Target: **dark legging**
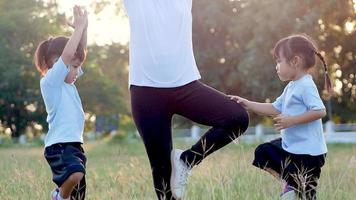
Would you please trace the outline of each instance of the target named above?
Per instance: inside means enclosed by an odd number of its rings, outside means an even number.
[[[173,199],[170,189],[171,163],[170,158],[170,153],[172,149],[172,139],[171,124],[173,115],[176,114],[183,116],[197,123],[213,127],[202,136],[200,140],[189,149],[183,152],[180,158],[192,167],[199,163],[208,155],[228,144],[242,134],[248,128],[249,118],[247,112],[241,105],[229,99],[229,97],[222,93],[197,81],[195,81],[183,86],[174,88],[158,88],[135,86],[130,87],[133,118],[144,143],[151,166],[154,184],[158,199]]]

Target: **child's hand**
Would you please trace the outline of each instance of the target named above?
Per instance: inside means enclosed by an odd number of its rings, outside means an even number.
[[[246,109],[249,109],[248,106],[249,101],[247,99],[237,96],[229,95],[230,99],[235,101],[240,104]]]
[[[75,26],[73,22],[67,21],[67,25],[74,29],[75,29]],[[84,27],[87,28],[88,26],[88,20],[87,18],[86,23]],[[87,15],[87,12],[84,8],[84,15]],[[73,11],[74,13],[74,9],[73,7]]]
[[[86,28],[88,24],[88,19],[87,12],[85,9],[83,13],[82,9],[78,6],[74,6],[73,11],[74,20],[73,24],[71,24],[69,25],[75,28]]]
[[[278,117],[272,118],[277,122],[274,125],[276,130],[279,131],[283,129],[285,129],[294,125],[294,122],[293,117],[281,114],[279,115],[276,116]]]

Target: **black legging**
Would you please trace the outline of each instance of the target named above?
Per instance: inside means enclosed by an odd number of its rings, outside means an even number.
[[[201,162],[206,156],[228,144],[234,139],[241,135],[248,128],[249,118],[247,112],[241,105],[229,99],[229,97],[222,93],[197,81],[195,81],[183,86],[174,88],[158,88],[135,86],[130,86],[131,96],[132,113],[135,123],[142,138],[147,152],[151,167],[155,189],[159,199],[173,199],[170,189],[170,183],[171,169],[170,154],[172,147],[171,120],[174,114],[178,114],[200,124],[213,127],[206,132],[196,144],[182,154],[181,159],[187,162],[187,164],[193,166]]]

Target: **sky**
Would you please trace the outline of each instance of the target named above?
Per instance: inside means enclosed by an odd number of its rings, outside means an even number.
[[[129,25],[127,17],[123,8],[118,16],[117,12],[116,4],[117,2],[119,6],[123,6],[122,0],[55,0],[58,4],[59,8],[59,12],[65,13],[68,18],[72,15],[72,9],[74,5],[79,5],[88,10],[89,16],[88,39],[89,44],[95,43],[99,45],[104,45],[108,44],[115,43],[127,44],[129,40]],[[90,5],[96,2],[106,2],[109,4],[99,13],[95,14],[93,9]],[[345,24],[346,30],[351,33],[355,28],[355,21],[350,21]],[[354,8],[356,14],[356,0],[352,0]]]
[[[116,1],[104,1],[109,3],[100,13],[95,14],[93,9],[90,5],[94,2],[103,2],[96,0],[57,0],[58,5],[60,13],[65,13],[68,19],[72,16],[72,9],[74,5],[78,5],[88,10],[89,25],[88,30],[88,43],[91,44],[95,43],[99,45],[104,45],[108,44],[115,43],[127,44],[129,39],[129,27],[128,20],[126,14],[123,9],[117,16],[116,10],[117,11],[115,3]],[[121,2],[118,4],[122,6]]]
[[[99,45],[103,45],[107,44],[116,43],[127,44],[129,40],[129,25],[127,17],[123,8],[118,16],[117,11],[116,4],[117,2],[119,6],[123,6],[122,0],[55,0],[58,4],[60,13],[65,13],[68,18],[72,15],[72,9],[74,5],[78,5],[86,8],[89,14],[88,41],[91,44],[95,43]],[[90,5],[96,2],[107,2],[108,4],[100,13],[95,14],[93,9]],[[346,22],[345,27],[348,32],[352,32],[355,28],[355,21]],[[356,14],[356,0],[352,0],[354,7]]]

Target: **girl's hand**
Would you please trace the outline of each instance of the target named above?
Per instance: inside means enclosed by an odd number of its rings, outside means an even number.
[[[248,107],[249,101],[247,99],[237,96],[229,95],[230,99],[237,102],[238,103],[242,105],[245,109],[249,109],[249,105]]]
[[[73,14],[74,20],[73,24],[71,24],[72,27],[77,28],[86,28],[88,24],[88,19],[87,12],[85,9],[83,13],[82,9],[78,6],[74,6],[73,10]]]
[[[67,25],[74,29],[75,29],[75,27],[74,22],[67,21]],[[88,20],[87,18],[86,23],[84,27],[87,28],[88,26]],[[87,15],[87,12],[84,8],[84,15]],[[73,11],[74,13],[74,8]]]
[[[279,131],[283,129],[285,129],[294,125],[294,122],[293,117],[281,114],[279,115],[276,116],[278,117],[272,118],[277,122],[274,125],[276,130]]]

